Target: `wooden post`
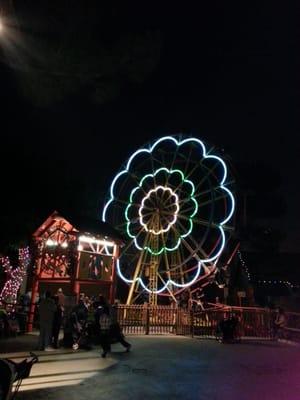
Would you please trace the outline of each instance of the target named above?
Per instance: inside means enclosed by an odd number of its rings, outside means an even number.
[[[35,311],[35,307],[36,297],[38,290],[39,286],[39,282],[37,278],[35,277],[33,281],[31,297],[29,312],[27,327],[27,331],[30,332],[32,332],[33,328],[34,315]]]
[[[76,264],[75,269],[73,272],[73,276],[71,278],[71,282],[72,292],[76,297],[76,303],[78,303],[80,291],[80,284],[78,280],[79,276],[80,258],[81,251],[77,250],[77,260]]]
[[[117,244],[116,243],[114,247],[113,258],[111,276],[111,282],[110,287],[109,300],[111,304],[113,304],[115,300],[116,286],[116,263],[119,256],[119,248]]]
[[[145,328],[145,334],[148,335],[149,335],[149,328],[150,318],[149,305],[148,303],[144,303],[145,311],[146,311]]]
[[[33,325],[35,309],[36,296],[38,292],[39,286],[39,278],[41,266],[41,259],[42,259],[41,255],[37,261],[37,265],[34,277],[33,278],[33,279],[30,304],[29,311],[28,321],[27,326],[27,331],[31,333],[33,329]]]

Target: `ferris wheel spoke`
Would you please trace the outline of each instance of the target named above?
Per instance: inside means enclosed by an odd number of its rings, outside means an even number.
[[[217,202],[215,201],[223,200],[229,198],[225,195],[220,195],[218,196],[213,197],[215,198],[210,198],[210,199],[203,202],[201,202],[201,206],[203,206],[211,204]]]
[[[160,273],[158,271],[158,276],[161,281],[162,281],[164,287],[165,284],[166,286],[166,290],[170,293],[171,297],[176,301],[176,299],[171,290],[169,287],[169,285],[166,285],[166,282],[162,277]]]
[[[143,232],[144,234],[144,229],[142,225],[139,229],[138,233],[135,235],[135,239],[134,239],[133,237],[130,241],[125,247],[122,251],[123,253],[134,244],[135,244],[135,240],[136,239],[136,240],[140,237]],[[146,236],[147,238],[148,233],[147,232]],[[146,238],[144,239],[146,240]]]
[[[151,209],[150,211],[146,213],[142,213],[143,218],[150,216],[154,215],[153,214],[153,212]]]
[[[204,190],[200,191],[201,190],[196,191],[193,197],[198,198],[198,197],[202,197],[204,196],[212,193],[212,191],[218,193],[220,193],[219,198],[224,198],[228,197],[228,195],[224,190],[220,189],[220,186],[213,186],[211,185],[209,189]]]
[[[194,253],[194,257],[197,261],[201,261],[201,259],[198,255],[198,254],[196,253],[200,251],[202,255],[206,258],[208,257],[204,250],[200,246],[199,244],[193,243],[196,245],[196,249],[193,249],[185,239],[186,238],[182,238],[182,242],[185,246],[189,252]]]
[[[210,178],[208,177],[213,175],[213,173],[217,167],[217,165],[216,163],[213,167],[209,168],[206,167],[205,170],[206,170],[206,174],[203,177],[199,182],[195,189],[195,192],[198,192],[200,187],[201,187],[202,184],[203,186],[203,182],[204,182],[208,179]]]
[[[189,239],[192,241],[195,246],[196,250],[194,250],[194,252],[201,251],[205,258],[207,258],[209,257],[203,249],[203,243],[205,242],[206,236],[205,234],[203,237],[203,238],[199,244],[195,239],[194,239],[192,235],[188,235]],[[184,238],[182,238],[183,242],[184,243],[188,245],[187,240]],[[207,225],[202,225],[204,226],[207,228],[211,227],[211,225],[206,226]],[[180,221],[178,221],[181,227],[184,228]],[[191,249],[190,247],[189,250]],[[200,261],[200,258],[199,259]]]
[[[199,191],[200,190],[196,191],[195,192],[194,197],[197,198],[202,197],[206,195],[211,194],[211,187],[210,189]]]
[[[173,204],[170,204],[165,206],[164,207],[162,211],[163,212],[170,212],[165,210],[171,209],[173,208],[173,209],[177,207]]]
[[[195,207],[195,202],[194,205],[186,208],[184,208],[184,211],[187,213],[192,212],[191,215],[194,215],[196,209],[198,209],[198,205],[196,206]],[[183,204],[187,202],[185,202],[181,202],[183,203],[182,206],[185,205]],[[184,207],[180,207],[181,209]]]
[[[188,170],[190,167],[191,163],[192,147],[189,148],[189,154],[187,158],[185,155],[184,155],[187,162],[186,163],[184,173],[186,175],[188,171]]]
[[[193,220],[193,224],[197,224],[206,227],[211,227],[212,225],[209,221],[202,219],[193,217],[192,222]],[[186,215],[178,214],[178,219],[181,220],[188,221],[192,220],[190,218],[185,216]],[[215,225],[216,227],[219,225]],[[183,227],[182,223],[181,226]]]
[[[164,251],[164,260],[166,267],[166,272],[170,280],[171,277],[170,272],[170,267],[167,253],[168,252]],[[161,239],[163,243],[163,245],[166,249],[166,246],[165,235],[162,235]]]
[[[128,172],[129,176],[135,181],[136,185],[136,187],[139,187],[142,191],[145,196],[147,196],[147,192],[144,190],[143,186],[144,185],[140,186],[140,179],[135,175],[129,171]]]
[[[151,159],[152,175],[153,173],[154,177],[155,184],[156,182],[155,175],[155,171],[156,171],[161,168],[165,168],[166,166],[164,162],[158,158],[156,157],[152,154]],[[155,167],[154,164],[157,164]]]
[[[189,235],[189,239],[192,241],[195,246],[195,249],[192,248],[184,237],[181,236],[181,239],[188,251],[194,254],[195,258],[199,261],[200,261],[200,257],[197,254],[198,250],[199,251],[204,255],[205,258],[209,257],[207,255],[202,248],[202,243],[198,243],[192,236],[193,235]],[[180,223],[182,222],[178,221],[182,229],[184,229],[184,226]]]
[[[170,166],[170,170],[173,170],[175,164],[176,158],[177,160],[178,150],[179,149],[176,145],[176,150],[173,154],[173,158]],[[170,175],[168,175],[167,178],[166,182],[166,186],[170,185],[169,184],[169,181]]]
[[[174,269],[170,268],[169,260],[166,252],[164,252],[164,256],[166,268],[166,273],[168,277],[169,280],[171,280],[171,274],[173,270],[175,271],[179,268],[176,266],[175,265]],[[171,290],[167,285],[167,289],[172,297],[176,302],[176,299]],[[163,237],[164,245],[166,248],[166,244],[165,242]],[[181,274],[181,279],[183,279],[182,272]]]

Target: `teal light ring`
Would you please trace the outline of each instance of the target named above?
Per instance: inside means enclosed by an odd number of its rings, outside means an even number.
[[[189,218],[189,221],[190,227],[186,233],[182,235],[181,236],[179,239],[184,238],[191,234],[193,227],[193,222],[191,218]]]
[[[127,222],[126,225],[126,229],[127,233],[130,238],[134,239],[136,236],[131,234],[130,229],[130,222]]]
[[[167,251],[170,252],[176,250],[179,246],[181,242],[181,238],[178,238],[176,245],[173,247],[168,247],[166,246],[162,247],[159,251],[154,251],[148,246],[141,247],[137,242],[136,237],[134,237],[134,242],[136,246],[139,250],[145,250],[152,254],[153,255],[160,255],[163,251]]]
[[[152,174],[148,174],[143,177],[139,183],[138,187],[136,189],[139,187],[142,187],[143,184],[146,179],[151,177],[155,177],[158,173],[162,171],[166,172],[170,174],[177,173],[181,176],[182,182],[185,182],[191,185],[192,187],[192,191],[191,196],[193,196],[195,192],[195,187],[193,183],[193,182],[188,179],[185,178],[184,174],[181,170],[177,169],[169,169],[165,167],[161,167]]]
[[[194,203],[195,205],[195,209],[193,213],[191,214],[189,218],[191,219],[197,214],[199,206],[198,207],[198,203],[197,200],[193,197],[191,197],[191,199]]]

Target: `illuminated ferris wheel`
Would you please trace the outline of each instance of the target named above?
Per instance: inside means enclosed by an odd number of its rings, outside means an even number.
[[[170,296],[175,299],[176,295],[191,285],[198,285],[206,275],[214,276],[218,260],[233,229],[231,224],[235,203],[232,188],[233,183],[228,176],[228,170],[224,160],[197,138],[180,136],[169,136],[163,137],[133,153],[121,170],[113,179],[110,189],[109,197],[103,208],[102,218],[124,234],[127,240],[117,263],[118,274],[130,287],[126,304],[137,302],[142,293],[149,295],[149,304],[157,304],[158,296]]]

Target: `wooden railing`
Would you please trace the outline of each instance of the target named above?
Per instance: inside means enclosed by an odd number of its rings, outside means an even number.
[[[118,320],[125,334],[168,334],[170,333],[182,335],[186,335],[191,333],[191,322],[190,313],[179,308],[167,306],[151,306],[147,304],[142,305],[119,305],[118,310]]]
[[[194,313],[193,317],[192,334],[195,335],[205,337],[215,337],[218,325],[221,320],[229,318],[233,316],[238,319],[239,323],[240,336],[270,338],[272,335],[272,314],[268,310],[261,308],[222,307],[218,307]]]
[[[136,334],[140,335],[159,334],[170,334],[198,336],[207,338],[216,336],[217,327],[220,321],[224,318],[229,318],[232,314],[239,319],[239,332],[241,336],[246,337],[271,338],[274,336],[273,323],[275,319],[276,312],[267,309],[254,307],[234,307],[223,305],[213,306],[209,309],[197,311],[168,306],[152,306],[146,303],[143,305],[119,305],[117,311],[118,320],[125,334]],[[286,312],[287,322],[284,332],[285,338],[295,341],[300,341],[300,313]],[[66,311],[72,308],[71,302],[68,308],[66,305]]]

